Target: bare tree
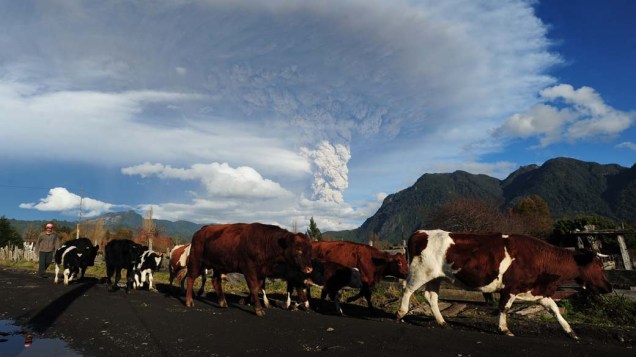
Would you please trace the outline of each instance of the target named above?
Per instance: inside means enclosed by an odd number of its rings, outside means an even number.
[[[503,218],[495,203],[476,199],[459,198],[441,205],[438,209],[433,211],[431,222],[432,228],[440,228],[448,231],[465,232],[480,232],[501,230]]]

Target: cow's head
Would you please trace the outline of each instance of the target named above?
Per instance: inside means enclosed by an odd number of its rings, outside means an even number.
[[[398,254],[393,255],[391,262],[392,269],[395,269],[394,273],[396,277],[403,279],[407,277],[409,273],[408,263],[404,254],[400,253],[396,253]]]
[[[612,291],[612,287],[604,272],[603,265],[600,259],[596,253],[588,250],[585,250],[575,253],[574,258],[579,269],[579,275],[576,282],[585,289],[588,289],[596,293],[608,293]]]
[[[373,263],[378,267],[384,267],[384,271],[382,275],[387,276],[392,276],[401,279],[405,279],[408,275],[408,264],[405,257],[402,253],[393,254],[385,253],[385,258],[372,258]]]
[[[88,253],[87,254],[85,262],[86,262],[87,266],[94,266],[94,262],[99,249],[99,245],[97,245],[95,246],[90,248]]]
[[[137,269],[140,270],[150,269],[153,271],[157,271],[160,269],[163,258],[163,254],[157,253],[151,250],[146,250],[141,256]]]
[[[140,245],[141,244],[132,243],[130,247],[130,252],[133,264],[136,265],[140,262],[143,254],[148,248],[148,247]]]
[[[289,234],[287,237],[279,239],[279,244],[283,250],[286,262],[296,267],[306,274],[311,273],[313,269],[311,259],[311,243],[307,236],[301,233],[297,233],[295,234]]]

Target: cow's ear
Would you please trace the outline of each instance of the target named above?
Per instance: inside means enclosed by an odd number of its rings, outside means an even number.
[[[576,253],[575,252],[574,258],[576,263],[580,266],[584,266],[590,264],[593,260],[595,253],[591,251],[587,250],[583,250]]]
[[[387,260],[383,258],[372,258],[372,261],[375,266],[381,266],[386,264],[387,262]]]

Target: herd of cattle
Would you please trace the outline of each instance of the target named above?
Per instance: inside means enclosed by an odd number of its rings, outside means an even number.
[[[514,300],[537,301],[553,314],[563,329],[571,338],[578,338],[560,313],[553,297],[559,286],[574,281],[584,289],[597,293],[607,293],[613,290],[604,273],[602,263],[595,253],[587,251],[573,251],[553,246],[536,238],[520,235],[461,233],[454,233],[441,230],[418,230],[408,239],[407,252],[408,259],[401,253],[393,255],[364,244],[342,241],[312,241],[303,233],[293,233],[276,226],[257,223],[239,224],[206,225],[194,234],[191,243],[174,247],[169,258],[170,286],[175,279],[181,284],[182,291],[186,280],[186,306],[192,307],[194,281],[199,277],[203,278],[198,296],[203,293],[207,272],[212,271],[211,279],[220,307],[228,307],[222,287],[223,278],[229,273],[240,273],[244,276],[256,315],[262,316],[269,303],[265,290],[265,279],[281,279],[287,282],[287,307],[291,306],[291,297],[296,290],[301,308],[309,308],[310,286],[322,286],[321,301],[328,296],[334,303],[338,313],[343,314],[339,302],[341,288],[348,286],[360,289],[348,302],[364,297],[372,314],[373,310],[371,294],[376,284],[387,275],[405,280],[401,302],[395,317],[400,320],[408,313],[411,294],[423,287],[425,297],[438,324],[444,326],[445,322],[439,310],[438,297],[441,281],[448,280],[464,288],[488,293],[499,292],[499,328],[502,333],[512,336],[507,324],[507,314]],[[129,240],[112,240],[105,247],[105,256],[108,286],[111,291],[117,290],[122,268],[127,271],[126,291],[147,285],[152,291],[152,273],[159,269],[163,256]],[[82,278],[87,267],[93,265],[98,248],[84,237],[64,243],[55,254],[55,284],[62,267],[65,285],[74,278]],[[258,294],[262,294],[262,305]]]

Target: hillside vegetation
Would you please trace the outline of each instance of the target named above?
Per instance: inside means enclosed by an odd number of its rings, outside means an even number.
[[[367,241],[372,236],[377,235],[383,240],[397,243],[404,239],[417,229],[433,228],[435,214],[444,203],[466,199],[491,203],[503,212],[513,207],[522,199],[529,196],[539,196],[547,203],[553,219],[573,217],[580,215],[596,215],[633,225],[636,223],[636,165],[627,168],[614,164],[605,165],[568,158],[557,158],[546,161],[542,166],[533,165],[521,167],[502,180],[483,175],[476,175],[461,171],[444,174],[425,174],[418,179],[413,186],[386,197],[380,209],[357,229],[345,231],[323,233],[334,238],[356,241]]]

